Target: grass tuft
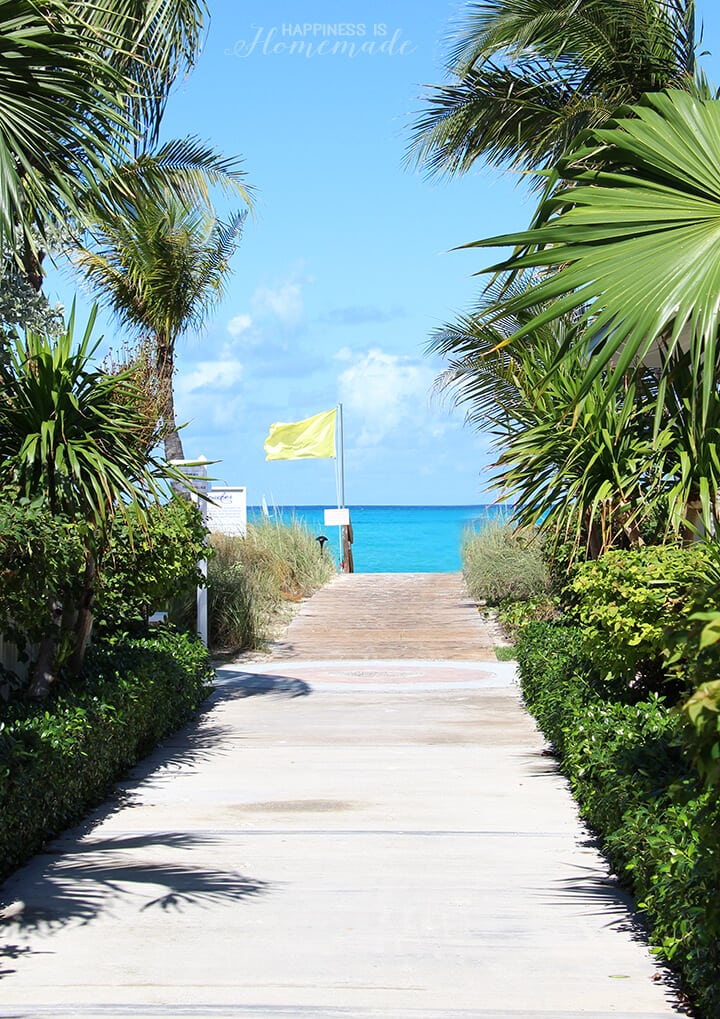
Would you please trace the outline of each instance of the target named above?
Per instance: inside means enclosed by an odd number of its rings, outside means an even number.
[[[308,596],[328,582],[335,573],[334,561],[328,553],[322,554],[313,534],[303,525],[296,521],[285,524],[270,519],[248,525],[246,537],[233,537],[214,533],[210,539],[214,554],[208,565],[208,609],[211,646],[216,649],[251,650],[262,648],[272,636],[277,625],[289,617],[289,604]]]
[[[535,597],[547,591],[550,586],[550,579],[538,544],[521,531],[514,529],[507,524],[488,522],[481,531],[470,530],[465,534],[462,545],[463,573],[469,593],[477,601],[485,601],[493,606],[505,599],[522,599]]]

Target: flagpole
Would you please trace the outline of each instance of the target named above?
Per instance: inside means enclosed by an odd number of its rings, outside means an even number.
[[[344,508],[345,504],[345,487],[344,464],[344,440],[343,417],[343,406],[340,402],[338,405],[339,440],[340,458],[340,496],[341,494],[340,508]]]

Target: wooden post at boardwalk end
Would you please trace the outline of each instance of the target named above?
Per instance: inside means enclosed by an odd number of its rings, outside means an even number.
[[[345,504],[345,476],[344,453],[344,432],[343,405],[339,402],[337,419],[338,427],[339,451],[339,463],[338,514],[342,513],[346,516],[338,521],[341,525],[341,568],[343,573],[354,573],[354,564],[352,546],[354,538],[349,512]]]
[[[336,509],[325,509],[324,514],[324,526],[329,527],[338,526],[340,535],[341,572],[346,573],[354,573],[353,555],[352,551],[353,533],[349,508],[340,506]]]
[[[353,537],[352,522],[347,524],[343,524],[341,528],[342,536],[342,572],[347,573],[354,573],[354,566],[352,546],[353,542]]]

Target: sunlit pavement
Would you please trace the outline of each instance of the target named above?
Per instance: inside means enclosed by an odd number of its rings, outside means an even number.
[[[376,659],[241,663],[219,669],[217,690],[199,722],[174,737],[133,773],[91,823],[61,837],[2,887],[7,919],[0,929],[0,1017],[249,1017],[467,1019],[654,1019],[674,1015],[672,990],[652,962],[635,917],[578,820],[565,784],[519,700],[511,663]]]

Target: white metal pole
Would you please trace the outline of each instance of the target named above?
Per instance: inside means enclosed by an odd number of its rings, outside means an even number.
[[[204,646],[208,648],[208,595],[207,586],[197,587],[197,595],[196,599],[197,611],[197,628],[198,634]],[[207,559],[203,559],[198,564],[199,569],[203,576],[207,579]]]
[[[340,402],[338,405],[339,417],[338,415],[339,429],[340,463],[341,495],[341,508],[345,507],[345,486],[344,463],[344,439],[343,416],[343,406]]]

